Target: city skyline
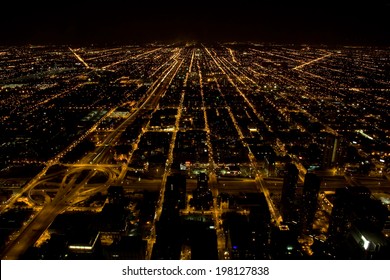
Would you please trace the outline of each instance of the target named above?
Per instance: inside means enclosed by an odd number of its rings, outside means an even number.
[[[390,50],[384,47],[324,46],[245,43],[208,44],[192,43],[172,44],[153,43],[140,46],[136,44],[116,47],[32,45],[0,47],[0,238],[1,259],[221,259],[389,259],[390,209],[389,81]]]
[[[2,4],[0,39],[0,259],[5,260],[288,260],[335,260],[360,259],[390,260],[390,0],[354,1],[250,1],[191,1],[176,3],[172,1],[89,0],[17,1]],[[268,275],[269,269],[260,267],[250,272]]]

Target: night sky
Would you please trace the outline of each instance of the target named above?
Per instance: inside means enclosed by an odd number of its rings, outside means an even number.
[[[270,43],[306,43],[390,45],[390,0],[354,1],[346,0],[312,1],[311,4],[306,1],[245,0],[235,1],[233,6],[224,1],[151,1],[117,0],[97,1],[83,0],[77,1],[71,0],[67,1],[61,0],[53,1],[51,6],[38,1],[31,1],[27,4],[22,1],[14,0],[7,4],[1,3],[0,32],[0,44],[44,44],[48,43],[61,44],[87,44],[96,43],[100,44],[131,43],[157,41],[243,41],[247,40]]]

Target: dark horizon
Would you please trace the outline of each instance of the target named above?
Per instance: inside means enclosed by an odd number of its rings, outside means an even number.
[[[243,1],[236,5],[215,1],[211,4],[204,1],[198,1],[185,5],[167,1],[163,3],[139,3],[133,4],[129,1],[114,0],[106,3],[86,1],[80,4],[75,1],[58,1],[52,6],[37,2],[27,4],[14,1],[5,8],[6,13],[0,21],[3,28],[0,32],[1,44],[6,45],[35,44],[115,44],[142,43],[158,41],[172,42],[181,41],[193,41],[206,42],[253,41],[267,43],[326,44],[377,45],[390,45],[389,27],[390,0],[377,0],[364,3],[356,3],[344,0],[342,4],[335,1],[324,1],[308,4],[297,1],[287,3],[266,1],[259,3]]]

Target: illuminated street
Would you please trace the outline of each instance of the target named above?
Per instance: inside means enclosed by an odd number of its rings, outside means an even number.
[[[102,47],[33,46],[0,48],[0,131],[0,177],[2,230],[1,259],[107,258],[112,259],[217,259],[339,258],[344,236],[367,231],[372,246],[388,242],[390,201],[386,199],[390,186],[389,86],[389,48],[340,47],[230,43],[210,45],[197,43],[154,44]],[[339,230],[345,226],[338,213],[354,225],[352,233]],[[349,210],[343,209],[346,198],[353,200]],[[280,240],[295,240],[286,245]],[[365,205],[362,211],[357,205]]]

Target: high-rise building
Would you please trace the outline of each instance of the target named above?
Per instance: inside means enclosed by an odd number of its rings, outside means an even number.
[[[302,254],[300,251],[300,245],[298,242],[298,236],[296,231],[291,230],[285,226],[279,227],[273,227],[271,231],[271,249],[270,251],[271,259],[302,259]]]
[[[313,173],[307,173],[305,177],[303,188],[303,200],[301,212],[301,223],[303,231],[311,230],[313,222],[317,208],[317,203],[318,195],[320,187],[321,179],[320,177]]]
[[[386,238],[380,231],[376,231],[363,225],[357,224],[352,227],[349,237],[347,241],[350,245],[351,250],[350,254],[353,258],[360,259],[389,259],[390,255],[390,245]]]
[[[345,188],[336,189],[334,204],[332,211],[329,229],[329,236],[328,243],[330,247],[330,253],[336,258],[350,258],[354,259],[369,258],[378,258],[382,253],[382,249],[389,245],[383,242],[384,238],[382,231],[387,218],[388,212],[387,208],[378,200],[372,198],[371,193],[366,187],[347,187]]]
[[[259,205],[250,207],[250,213],[248,219],[250,227],[252,247],[253,247],[255,252],[254,255],[256,259],[265,259],[269,258],[269,254],[271,238],[271,229],[270,225],[271,217],[267,202],[264,193],[260,193],[258,197]]]
[[[283,218],[284,222],[292,222],[295,218],[295,208],[296,192],[298,179],[299,171],[295,164],[289,162],[286,166],[283,182],[281,201],[281,211]]]
[[[211,207],[213,202],[213,198],[212,193],[208,186],[208,178],[207,174],[203,173],[198,174],[197,184],[197,188],[193,190],[193,198],[190,202],[195,209],[198,210],[209,210]]]
[[[352,224],[355,220],[356,216],[353,212],[359,211],[360,206],[365,201],[369,201],[371,193],[367,188],[361,187],[346,187],[336,189],[333,205],[329,229],[330,236],[334,239],[339,239],[344,237],[348,234]]]
[[[165,199],[169,200],[169,202],[173,204],[179,208],[180,209],[185,209],[186,205],[186,177],[183,175],[179,174],[175,174],[171,176],[166,177],[168,178],[167,179],[165,191]]]
[[[200,173],[197,178],[197,188],[202,189],[208,189],[208,177],[206,173]]]
[[[330,167],[335,165],[339,160],[341,152],[341,139],[338,135],[334,135],[329,133],[321,133],[319,136],[319,141],[320,147],[322,151],[322,165],[325,167]]]
[[[185,177],[179,174],[174,174],[176,175],[166,177],[167,179],[164,196],[164,201],[160,218],[156,223],[156,242],[153,247],[152,255],[152,259],[179,259],[182,244],[181,235],[181,227],[179,211],[180,207],[185,207],[185,195],[186,181]]]

